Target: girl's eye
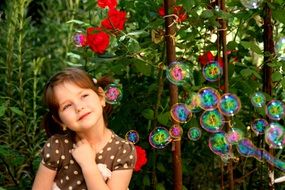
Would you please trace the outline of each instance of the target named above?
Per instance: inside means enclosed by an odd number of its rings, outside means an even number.
[[[84,98],[89,96],[89,94],[83,94],[82,97]]]
[[[63,111],[70,107],[71,105],[72,104],[68,104],[64,105],[62,109],[63,109]]]

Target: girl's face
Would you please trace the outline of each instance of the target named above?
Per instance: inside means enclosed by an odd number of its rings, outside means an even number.
[[[65,82],[54,87],[54,91],[56,100],[58,101],[59,107],[58,113],[62,123],[71,130],[78,132],[83,132],[97,125],[104,125],[103,110],[104,105],[105,107],[105,100],[103,96],[98,96],[92,89],[88,89],[82,88],[73,83],[69,82]]]

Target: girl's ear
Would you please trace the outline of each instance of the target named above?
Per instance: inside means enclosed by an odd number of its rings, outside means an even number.
[[[102,107],[105,107],[106,106],[105,97],[105,93],[103,89],[104,88],[98,87],[99,98],[101,103]]]

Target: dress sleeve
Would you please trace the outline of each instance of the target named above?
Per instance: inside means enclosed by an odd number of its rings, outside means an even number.
[[[41,151],[41,155],[42,159],[41,163],[45,166],[49,168],[49,169],[56,170],[60,167],[61,161],[60,156],[62,153],[62,148],[60,140],[55,136],[51,136],[47,141]]]
[[[136,159],[136,150],[133,144],[125,141],[123,141],[124,143],[123,142],[119,148],[118,147],[118,152],[117,152],[113,168],[113,170],[117,170],[132,169],[135,167]]]

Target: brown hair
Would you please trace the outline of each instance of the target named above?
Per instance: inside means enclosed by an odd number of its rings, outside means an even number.
[[[77,68],[67,68],[52,76],[47,83],[44,90],[44,104],[48,107],[49,111],[44,117],[42,122],[42,126],[45,130],[48,136],[48,137],[55,134],[61,134],[65,133],[60,125],[60,119],[58,113],[59,106],[54,93],[54,87],[65,82],[71,82],[82,88],[91,89],[95,92],[100,96],[103,96],[101,91],[100,93],[98,89],[100,87],[104,89],[106,86],[112,82],[112,79],[108,77],[103,77],[97,80],[96,85],[92,78],[88,73],[81,69]],[[106,125],[107,125],[107,119],[112,110],[111,105],[107,103],[103,110],[103,114]]]

